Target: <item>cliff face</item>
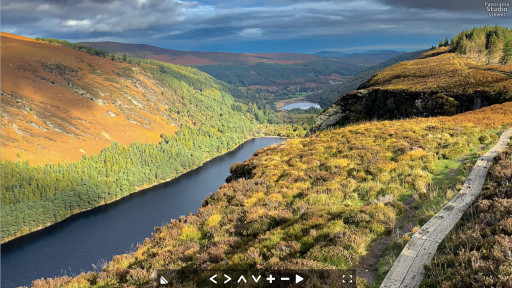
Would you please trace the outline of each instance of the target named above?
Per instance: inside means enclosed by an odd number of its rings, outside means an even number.
[[[507,70],[512,68],[507,66],[489,65],[478,63],[452,53],[429,53],[420,59],[398,63],[376,74],[368,81],[360,86],[358,90],[344,95],[331,106],[320,114],[315,121],[314,131],[320,131],[332,126],[344,125],[364,120],[379,119],[394,119],[414,117],[426,117],[444,115],[451,115],[477,109],[494,104],[511,101],[512,81]]]
[[[493,92],[484,90],[478,91],[474,91],[468,94],[451,94],[432,92],[414,92],[406,90],[390,90],[378,89],[363,89],[352,92],[345,95],[315,118],[315,130],[320,131],[332,126],[340,126],[361,121],[376,119],[388,120],[415,117],[428,117],[445,115],[448,116],[482,108],[490,105],[502,103],[510,100],[510,94],[503,91]]]

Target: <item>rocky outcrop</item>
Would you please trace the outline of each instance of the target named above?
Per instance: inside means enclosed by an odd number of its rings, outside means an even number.
[[[353,123],[375,119],[382,120],[386,120],[417,117],[428,117],[446,115],[447,116],[481,108],[489,105],[502,103],[512,100],[510,91],[501,91],[492,92],[488,90],[474,91],[467,94],[460,94],[435,91],[423,92],[404,90],[394,90],[374,88],[368,88],[354,91],[344,95],[331,106],[318,115],[315,120],[315,124],[312,130],[313,132],[320,131],[333,126],[341,126]]]

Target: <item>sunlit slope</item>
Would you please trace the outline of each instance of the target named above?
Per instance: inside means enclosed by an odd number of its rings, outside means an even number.
[[[1,159],[9,159],[15,161],[22,159],[34,164],[77,161],[84,155],[98,154],[102,149],[114,141],[124,144],[135,142],[146,142],[155,143],[159,141],[161,133],[174,133],[178,124],[168,115],[167,106],[176,105],[177,99],[163,95],[161,85],[147,73],[142,72],[140,68],[98,57],[64,47],[37,42],[27,38],[2,33],[2,59],[1,99],[2,103],[1,130]]]
[[[396,90],[402,89],[415,92],[431,92],[454,94],[467,94],[472,92],[485,91],[492,92],[492,90],[510,90],[512,87],[512,79],[507,75],[501,74],[498,67],[475,62],[461,55],[450,53],[449,47],[444,47],[435,51],[427,52],[418,59],[398,63],[376,74],[367,82],[363,84],[360,88],[366,88]],[[435,53],[446,52],[436,56]]]
[[[464,166],[469,156],[476,157],[497,139],[497,128],[512,124],[512,103],[505,103],[450,117],[427,118],[363,123],[343,128],[325,130],[307,138],[290,140],[285,143],[259,150],[249,160],[232,166],[230,183],[224,185],[203,203],[197,214],[171,222],[160,228],[133,253],[116,256],[102,272],[83,274],[75,278],[66,277],[45,281],[39,280],[32,283],[36,287],[87,285],[142,286],[151,285],[151,276],[155,269],[188,267],[217,268],[267,267],[280,268],[353,268],[368,251],[374,239],[391,233],[406,210],[405,199],[412,199],[417,205],[414,214],[422,224],[432,215],[429,211],[453,195],[454,187],[465,175],[453,175],[439,163],[454,162]],[[447,182],[442,179],[455,178]]]
[[[424,116],[452,115],[512,100],[512,78],[506,71],[511,68],[507,66],[489,65],[474,61],[465,56],[452,53],[450,47],[443,47],[426,53],[419,59],[401,62],[385,69],[374,75],[370,80],[363,84],[355,91],[344,95],[316,119],[315,124],[316,130],[321,130],[331,126],[342,125],[370,119],[392,119]]]

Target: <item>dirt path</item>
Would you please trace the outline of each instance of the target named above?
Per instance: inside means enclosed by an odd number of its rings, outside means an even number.
[[[401,253],[381,285],[380,288],[401,287],[418,287],[423,277],[424,270],[422,265],[430,263],[436,251],[439,244],[452,229],[456,224],[466,210],[480,193],[486,178],[487,172],[495,156],[505,148],[509,144],[512,133],[512,127],[502,134],[497,144],[480,157],[473,168],[462,189],[444,208],[435,215],[412,236],[410,240]]]
[[[382,255],[385,249],[389,246],[393,239],[393,236],[398,235],[403,235],[411,231],[416,222],[412,219],[415,212],[411,205],[415,200],[411,197],[403,202],[408,208],[404,216],[399,221],[392,235],[391,235],[377,239],[375,243],[373,243],[371,248],[366,255],[361,258],[356,267],[357,276],[362,278],[371,286],[375,282],[377,273],[377,261]]]
[[[493,69],[487,69],[485,70],[489,71],[502,74],[506,76],[507,76],[511,77],[512,75],[512,73],[504,71],[497,70]]]

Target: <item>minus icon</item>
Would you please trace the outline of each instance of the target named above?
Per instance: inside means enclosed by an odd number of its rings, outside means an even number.
[[[288,277],[281,277],[282,282],[283,281],[287,281],[291,279]]]

